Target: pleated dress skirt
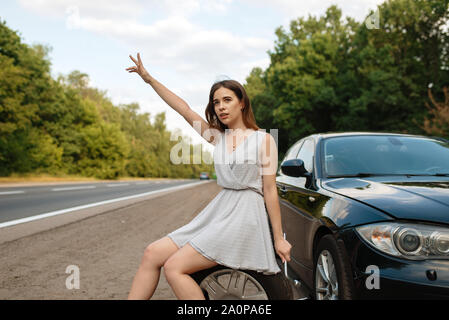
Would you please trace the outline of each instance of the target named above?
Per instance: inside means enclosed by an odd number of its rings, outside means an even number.
[[[252,270],[266,274],[275,274],[281,271],[277,263],[269,225],[269,217],[265,206],[262,188],[262,182],[260,158],[259,152],[261,147],[262,140],[267,133],[263,130],[255,130],[231,153],[227,152],[225,137],[226,133],[220,133],[219,140],[214,149],[214,163],[217,179],[217,184],[224,188],[207,204],[205,208],[187,224],[175,230],[167,235],[181,248],[188,243],[203,256],[220,264],[235,269],[243,269]]]

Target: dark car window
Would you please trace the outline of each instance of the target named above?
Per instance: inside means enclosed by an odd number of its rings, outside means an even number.
[[[305,168],[308,172],[312,172],[313,168],[313,164],[314,146],[314,141],[313,139],[309,139],[304,142],[304,143],[301,148],[298,155],[297,154],[297,158],[303,160]]]
[[[335,137],[325,139],[323,144],[324,170],[327,175],[347,175],[363,173],[382,174],[426,174],[449,173],[449,143],[435,139],[418,137],[378,135],[373,136],[357,136]]]

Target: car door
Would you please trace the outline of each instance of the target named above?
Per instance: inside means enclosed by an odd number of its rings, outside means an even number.
[[[297,266],[297,261],[299,261],[302,248],[299,244],[302,244],[303,227],[297,217],[298,217],[297,209],[294,204],[293,194],[291,191],[291,187],[295,185],[298,178],[288,176],[282,173],[279,168],[278,176],[276,180],[277,182],[283,230],[287,237],[287,240],[292,244],[294,244],[291,250],[291,257],[292,259],[288,266],[298,273],[301,268]],[[299,151],[304,141],[304,138],[293,145],[287,152],[282,162],[287,160],[296,159]]]
[[[309,277],[312,266],[307,256],[309,249],[310,241],[308,240],[310,233],[310,226],[314,219],[313,217],[315,208],[314,200],[319,195],[308,186],[306,186],[307,179],[304,177],[288,177],[284,175],[279,184],[281,211],[283,225],[283,229],[287,236],[287,240],[293,245],[291,252],[292,260],[289,265],[301,278],[305,279]],[[294,158],[300,159],[304,161],[304,166],[308,172],[314,172],[315,142],[313,138],[307,138],[301,145],[298,153]]]
[[[311,257],[310,253],[312,249],[313,241],[314,223],[320,217],[323,198],[319,193],[314,190],[311,185],[307,184],[307,179],[304,177],[300,177],[291,189],[292,196],[296,201],[295,205],[297,209],[297,215],[296,220],[302,225],[303,231],[301,239],[301,243],[302,249],[299,255],[300,263],[310,270],[313,268],[313,260]],[[314,139],[309,139],[304,142],[296,158],[303,160],[304,162],[305,169],[316,177],[316,171],[314,166],[315,162],[316,145]]]

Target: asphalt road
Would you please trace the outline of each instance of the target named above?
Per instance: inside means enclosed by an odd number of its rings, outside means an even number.
[[[27,218],[66,209],[89,205],[95,205],[103,202],[114,201],[118,199],[136,196],[155,191],[200,182],[196,179],[187,179],[183,180],[138,181],[103,182],[97,183],[78,183],[36,186],[4,187],[0,188],[0,226],[5,223],[19,219]]]

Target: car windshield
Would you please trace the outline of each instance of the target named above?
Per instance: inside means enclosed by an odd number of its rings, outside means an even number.
[[[334,137],[323,140],[324,171],[327,176],[366,175],[402,174],[419,175],[430,175],[449,174],[449,143],[435,139],[404,136],[380,135],[374,135],[364,136],[356,136]]]

